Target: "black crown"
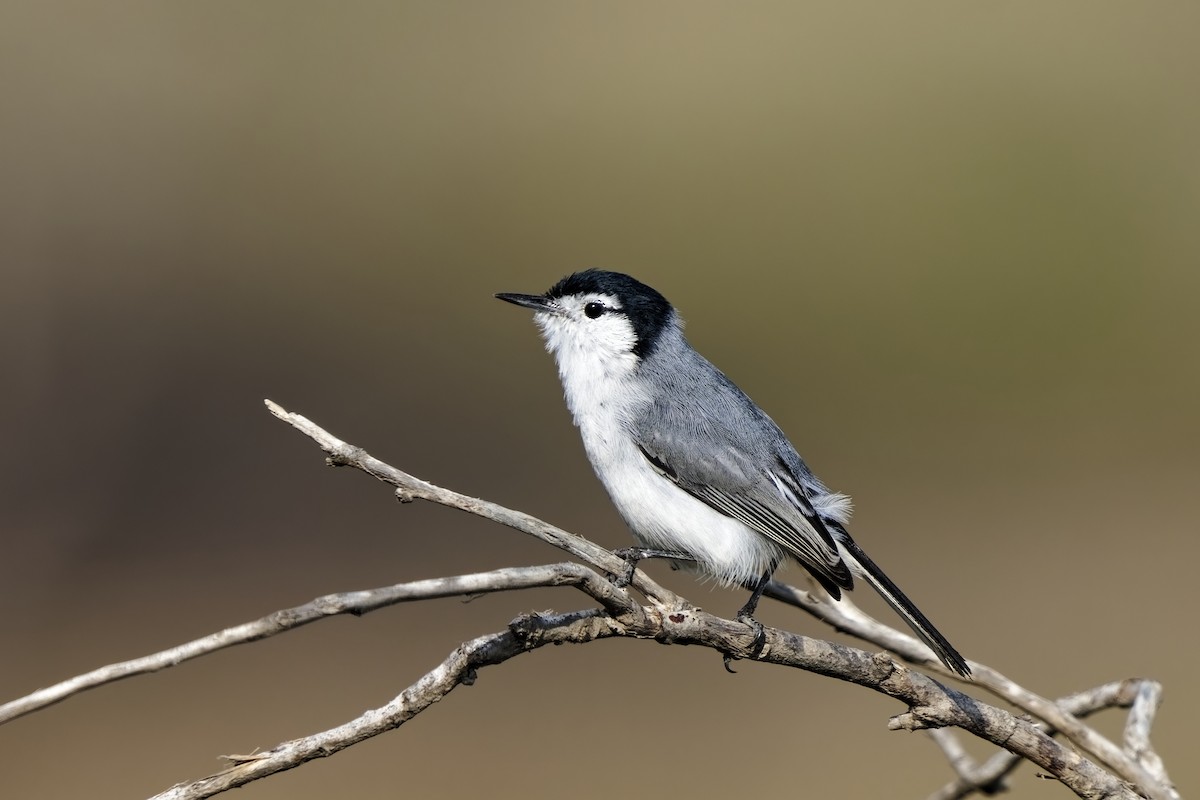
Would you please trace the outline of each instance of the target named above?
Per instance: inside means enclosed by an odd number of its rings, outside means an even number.
[[[643,358],[651,353],[664,329],[671,320],[674,312],[669,302],[656,290],[623,273],[596,269],[589,269],[566,276],[545,293],[548,298],[560,298],[565,296],[595,294],[613,296],[621,306],[620,312],[630,320],[637,338],[633,351],[636,356]]]

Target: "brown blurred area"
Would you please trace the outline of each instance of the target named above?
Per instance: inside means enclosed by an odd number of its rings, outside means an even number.
[[[399,505],[364,474],[325,469],[318,449],[264,411],[267,396],[417,476],[538,515],[612,547],[629,541],[583,457],[551,365],[526,314],[490,298],[494,291],[541,291],[566,272],[595,265],[629,272],[661,290],[688,318],[690,339],[777,419],[821,477],[856,499],[855,535],[963,651],[1050,697],[1136,674],[1166,683],[1155,741],[1185,796],[1200,784],[1188,721],[1200,708],[1194,677],[1197,444],[1200,157],[1198,6],[1182,3],[629,4],[529,3],[17,3],[0,7],[0,355],[6,451],[0,483],[0,702],[110,662],[149,653],[329,592],[559,559],[537,542],[445,508]],[[241,790],[241,798],[441,796],[682,796],[924,797],[951,774],[928,738],[886,731],[895,702],[818,677],[748,663],[730,677],[714,653],[635,641],[543,650],[492,669],[395,733]],[[0,728],[0,797],[146,797],[220,768],[219,753],[244,753],[335,725],[390,699],[460,643],[534,609],[582,607],[567,589],[417,604],[320,624],[96,690]],[[745,598],[653,565],[655,575],[713,611],[731,614]],[[804,615],[766,603],[763,621],[820,637],[835,635]],[[1019,797],[1063,797],[1065,790],[1023,768],[1012,780]],[[1121,716],[1109,712],[1100,727],[1116,737]],[[860,591],[860,604],[897,623]]]

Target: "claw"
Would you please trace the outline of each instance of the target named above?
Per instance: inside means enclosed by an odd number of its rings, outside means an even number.
[[[755,633],[755,637],[751,649],[751,655],[754,659],[761,655],[765,647],[767,639],[764,626],[752,616],[739,614],[738,621],[751,627]]]

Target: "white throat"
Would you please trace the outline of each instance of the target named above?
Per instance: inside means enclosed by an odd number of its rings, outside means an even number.
[[[547,313],[538,313],[535,318],[545,340],[547,348],[555,358],[566,401],[576,425],[585,430],[595,425],[606,426],[617,422],[647,399],[636,378],[638,359],[632,350],[636,342],[636,336],[628,320],[619,314],[611,314],[601,319],[584,321]]]

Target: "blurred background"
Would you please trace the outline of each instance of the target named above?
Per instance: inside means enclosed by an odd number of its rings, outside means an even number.
[[[1165,682],[1156,743],[1185,795],[1200,784],[1189,722],[1200,710],[1194,672],[1197,446],[1200,214],[1199,8],[1193,3],[284,3],[39,3],[16,0],[0,7],[0,360],[6,457],[0,471],[0,701],[104,664],[149,653],[331,592],[559,559],[557,552],[511,531],[438,506],[398,506],[387,489],[358,472],[327,470],[315,445],[266,414],[267,396],[416,476],[529,512],[614,548],[630,541],[583,456],[551,364],[526,313],[491,299],[495,291],[540,292],[566,273],[594,265],[629,272],[661,290],[689,320],[689,338],[773,415],[822,478],[856,498],[855,535],[963,652],[1052,697],[1133,675]],[[398,731],[240,791],[243,798],[442,796],[681,796],[923,797],[952,775],[928,737],[887,732],[896,702],[817,676],[747,663],[728,676],[715,652],[617,641],[540,651],[492,669]],[[391,699],[465,639],[500,629],[522,611],[585,607],[584,597],[566,589],[417,604],[319,624],[88,693],[0,728],[0,796],[138,798],[222,768],[220,759],[330,727]],[[712,611],[731,615],[745,598],[653,564],[653,574]],[[762,620],[813,636],[837,636],[801,613],[765,603]],[[1065,790],[1023,768],[1011,781],[1021,797],[1063,797]],[[896,625],[881,604],[860,592],[860,604]],[[1100,728],[1117,736],[1124,715],[1110,711]]]

